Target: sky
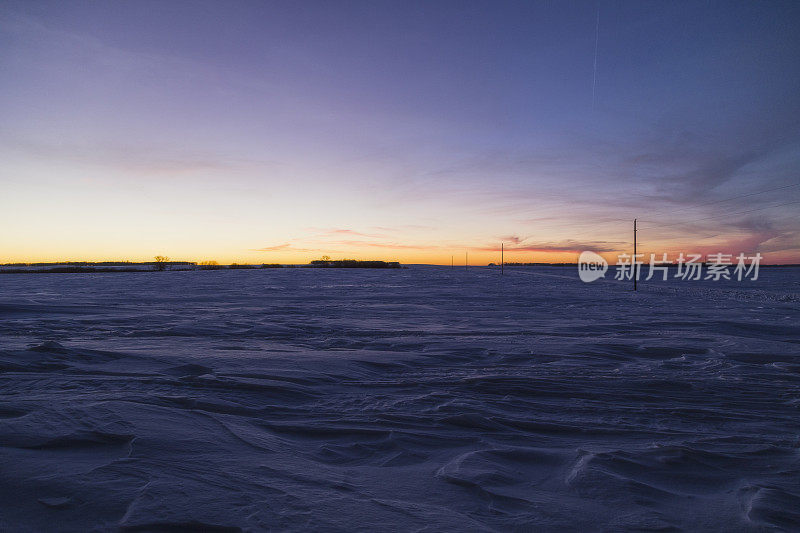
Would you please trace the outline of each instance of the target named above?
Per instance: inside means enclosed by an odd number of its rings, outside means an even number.
[[[640,253],[761,253],[770,264],[800,262],[800,2],[501,1],[281,1],[0,1],[0,263],[69,260],[150,260],[157,254],[180,260],[250,263],[304,263],[322,256],[443,264],[496,262],[503,242],[506,262],[574,261],[582,250],[594,250],[615,263],[617,254],[632,252],[632,219],[638,218]]]

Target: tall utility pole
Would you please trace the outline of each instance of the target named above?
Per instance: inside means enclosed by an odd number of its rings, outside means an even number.
[[[638,265],[636,261],[637,249],[637,219],[634,219],[633,226],[633,238],[634,250],[632,260],[633,275],[634,285],[634,291],[638,290],[637,289]]]
[[[504,263],[504,243],[501,243],[501,275],[503,275]]]

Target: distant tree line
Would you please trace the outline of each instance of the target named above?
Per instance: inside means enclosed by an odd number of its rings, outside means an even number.
[[[324,259],[314,260],[309,263],[310,266],[316,268],[366,268],[377,269],[381,268],[386,269],[401,268],[400,263],[398,262],[372,261],[352,260],[354,259],[333,260],[322,258]]]

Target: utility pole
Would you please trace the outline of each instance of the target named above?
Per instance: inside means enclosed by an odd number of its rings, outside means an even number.
[[[504,243],[501,243],[501,275],[503,275],[504,263]]]
[[[633,228],[633,238],[634,250],[632,259],[632,263],[634,284],[634,291],[638,290],[637,289],[638,265],[636,261],[637,249],[637,219],[634,219]]]

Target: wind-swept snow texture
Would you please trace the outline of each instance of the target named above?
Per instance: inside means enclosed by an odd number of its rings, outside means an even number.
[[[800,269],[763,269],[757,282],[641,282],[638,294],[627,284],[609,280],[584,285],[573,268],[508,268],[502,278],[497,269],[416,267],[395,271],[301,269],[117,274],[10,275],[0,278],[0,526],[2,531],[573,531],[679,530],[738,531],[800,530]]]

